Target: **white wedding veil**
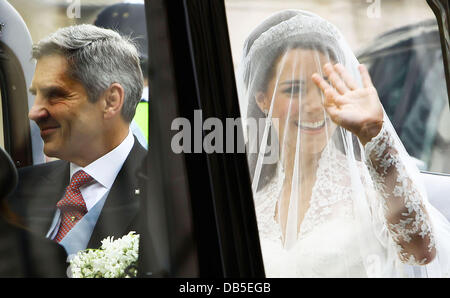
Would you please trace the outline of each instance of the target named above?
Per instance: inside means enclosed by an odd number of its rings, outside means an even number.
[[[249,164],[263,255],[267,276],[276,276],[316,276],[322,270],[338,277],[350,276],[387,277],[414,276],[442,276],[449,273],[450,231],[448,222],[428,201],[418,170],[403,146],[385,113],[383,128],[379,135],[364,147],[354,134],[331,121],[323,106],[324,94],[310,78],[314,72],[327,79],[323,71],[323,65],[340,63],[359,86],[363,86],[358,62],[351,49],[337,28],[317,15],[305,11],[287,10],[275,14],[265,20],[253,30],[245,42],[242,59],[237,74],[237,83]],[[401,246],[413,232],[429,240],[427,251],[436,251],[436,257],[425,265],[418,265],[422,260],[403,252]],[[389,222],[389,212],[393,212],[392,201],[402,196],[400,209],[405,207],[407,211],[397,225]],[[389,150],[391,159],[382,155]],[[377,158],[381,159],[378,164],[371,165]],[[390,170],[391,166],[397,170],[393,175]]]

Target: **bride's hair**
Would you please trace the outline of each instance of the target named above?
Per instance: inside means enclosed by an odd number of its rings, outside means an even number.
[[[312,16],[301,11],[293,10],[285,10],[272,15],[255,28],[247,38],[243,50],[244,61],[242,70],[242,77],[244,85],[248,87],[246,91],[246,95],[248,103],[246,119],[255,119],[257,123],[266,116],[257,105],[256,100],[256,96],[257,92],[266,92],[269,82],[275,75],[276,62],[288,51],[294,49],[316,50],[328,56],[330,61],[344,63],[343,55],[336,39],[325,30],[324,33],[316,32],[305,32],[300,29],[298,33],[288,34],[288,38],[277,38],[275,42],[268,37],[264,44],[259,43],[256,49],[254,47],[256,43],[264,33],[280,24],[300,15]],[[257,189],[259,190],[269,183],[275,175],[278,163],[266,164],[263,163]],[[253,178],[259,153],[252,153],[248,149],[248,159],[251,178]],[[271,138],[270,133],[266,142],[273,148],[279,147],[278,137]],[[257,148],[258,152],[261,145],[258,137],[259,131],[255,135],[251,135],[252,131],[249,130],[249,140],[252,139],[256,140]],[[271,136],[276,136],[275,132]]]

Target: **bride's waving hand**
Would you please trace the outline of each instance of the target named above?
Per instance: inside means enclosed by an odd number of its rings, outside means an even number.
[[[312,79],[324,93],[324,106],[331,119],[337,124],[355,134],[364,145],[379,133],[381,129],[383,121],[383,109],[375,88],[372,83],[369,73],[364,65],[358,66],[362,79],[363,85],[360,89],[356,82],[347,71],[344,66],[340,64],[332,65],[328,63],[324,65],[323,70],[331,84],[329,84],[317,73],[313,74]]]

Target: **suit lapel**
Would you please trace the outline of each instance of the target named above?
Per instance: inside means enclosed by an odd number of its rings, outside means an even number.
[[[135,229],[135,222],[140,204],[139,197],[135,192],[138,186],[137,172],[142,165],[146,152],[135,138],[134,145],[117,176],[115,181],[109,193],[92,234],[91,238],[88,244],[88,248],[97,248],[101,246],[101,240],[109,236],[114,236],[114,238],[118,238],[128,233],[131,229]]]

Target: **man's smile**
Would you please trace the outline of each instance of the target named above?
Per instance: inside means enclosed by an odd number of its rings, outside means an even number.
[[[41,131],[41,137],[43,138],[50,135],[51,134],[57,130],[60,126],[58,125],[52,125],[54,126],[50,126],[40,127]]]

